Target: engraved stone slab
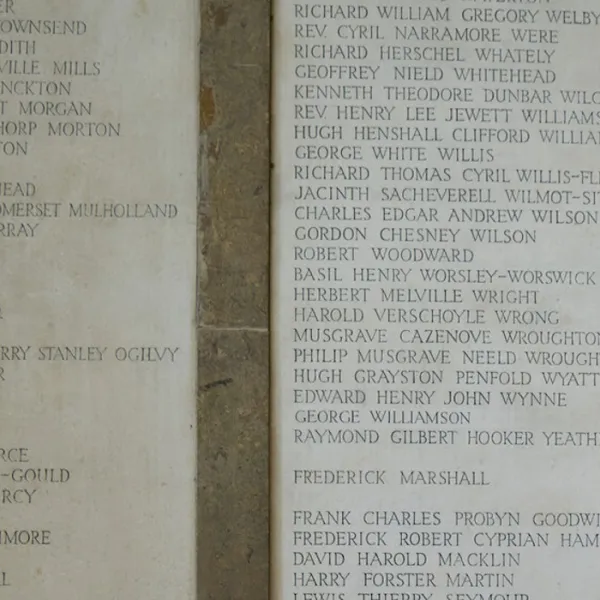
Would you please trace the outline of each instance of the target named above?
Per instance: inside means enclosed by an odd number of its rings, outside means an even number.
[[[600,112],[599,11],[593,0],[495,1],[298,2],[277,0],[275,14],[274,303],[275,598],[301,600],[554,600],[594,595],[600,587],[599,430],[600,338],[599,291]]]
[[[0,1],[0,206],[1,282],[0,410],[2,431],[0,446],[0,596],[16,600],[40,597],[64,600],[122,598],[194,598],[195,352],[194,343],[196,150],[196,6],[191,0],[27,1]]]

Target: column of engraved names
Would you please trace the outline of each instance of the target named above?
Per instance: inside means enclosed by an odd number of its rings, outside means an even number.
[[[3,288],[0,294],[0,411],[4,425],[0,449],[0,504],[4,512],[0,530],[0,587],[13,597],[48,577],[49,568],[41,569],[42,564],[56,564],[65,553],[78,553],[87,560],[73,532],[84,529],[74,516],[61,514],[61,507],[86,503],[90,475],[83,448],[73,445],[88,425],[87,414],[96,376],[100,385],[104,365],[111,365],[118,379],[125,369],[168,369],[182,357],[178,344],[155,346],[158,326],[137,343],[109,342],[99,326],[111,329],[109,311],[123,282],[113,286],[100,310],[94,270],[102,271],[102,252],[109,235],[117,249],[116,223],[175,220],[179,211],[173,203],[151,204],[137,201],[134,186],[121,197],[107,194],[98,182],[99,166],[92,175],[86,173],[90,151],[100,157],[116,144],[131,137],[109,92],[116,86],[110,70],[118,61],[115,54],[98,56],[107,21],[89,19],[90,5],[57,7],[21,0],[0,0],[0,236]],[[62,564],[50,583],[58,588],[79,569]],[[70,247],[64,242],[80,229],[88,233],[89,242]],[[63,411],[65,434],[46,421]],[[73,310],[73,327],[65,323],[61,310]],[[126,485],[116,488],[109,500],[127,495]],[[129,452],[123,452],[133,474],[137,469]],[[108,478],[121,469],[112,466],[103,470]],[[45,267],[56,279],[50,279],[39,276]],[[53,321],[52,313],[61,317],[62,328]],[[63,397],[52,408],[53,394]],[[101,339],[89,341],[90,331]],[[101,424],[102,410],[95,414]],[[39,315],[47,313],[49,324]],[[99,430],[99,436],[112,436]]]
[[[86,136],[119,136],[120,123],[90,120],[101,109],[84,96],[91,91],[84,81],[88,79],[97,80],[101,72],[100,62],[86,56],[82,49],[90,26],[86,21],[70,18],[41,18],[32,7],[18,0],[3,0],[0,4],[0,160],[3,168],[0,180],[0,241],[6,254],[28,251],[21,244],[43,243],[45,223],[50,220],[72,217],[79,209],[75,205],[65,206],[45,186],[35,172],[35,145],[37,140]],[[3,553],[0,587],[5,588],[22,584],[10,571],[15,562],[7,552],[17,553],[17,547],[31,547],[31,553],[19,554],[20,569],[25,560],[33,559],[33,564],[41,564],[44,556],[42,549],[55,543],[56,532],[29,514],[31,509],[44,503],[61,502],[60,490],[72,480],[72,469],[55,464],[53,456],[34,455],[27,446],[31,440],[10,435],[7,424],[0,450],[0,500],[4,516],[0,537]],[[4,396],[15,393],[26,374],[18,365],[25,363],[83,359],[82,350],[46,345],[37,347],[18,337],[10,325],[20,299],[10,297],[10,291],[5,289],[1,298],[3,335],[0,350],[0,382]],[[67,56],[55,49],[56,41],[67,37],[79,38],[83,56]],[[94,352],[88,352],[87,360],[95,360]],[[10,268],[10,261],[5,261],[5,270]],[[21,410],[26,414],[29,409],[25,405]]]
[[[37,180],[35,169],[31,163],[37,141],[62,144],[66,147],[72,138],[115,138],[121,135],[121,123],[117,120],[106,120],[101,117],[107,106],[90,97],[97,96],[98,86],[102,84],[103,64],[85,48],[94,25],[66,14],[63,18],[50,18],[36,14],[37,10],[17,0],[5,0],[0,22],[0,153],[7,168],[12,164],[9,158],[32,166],[30,180],[11,181],[4,175],[1,182],[0,195],[3,200],[0,227],[0,235],[4,238],[33,238],[40,232],[46,219],[89,217],[90,208],[80,204],[63,205],[50,195]],[[73,39],[79,51],[74,55],[71,45],[65,52],[65,48]]]
[[[558,2],[536,2],[526,8],[499,2],[406,3],[400,5],[294,4],[294,199],[293,394],[295,445],[357,448],[372,458],[371,469],[313,469],[298,462],[292,478],[298,486],[402,485],[402,512],[391,499],[388,510],[338,510],[325,500],[321,511],[294,510],[287,518],[299,530],[293,582],[297,594],[316,587],[339,593],[355,592],[364,600],[376,600],[380,593],[410,592],[403,598],[444,594],[451,598],[487,591],[514,600],[536,595],[520,567],[548,548],[598,547],[598,515],[587,505],[580,510],[525,510],[512,500],[498,506],[493,489],[506,484],[493,463],[507,452],[557,452],[562,447],[596,447],[598,432],[556,427],[573,407],[591,401],[585,390],[596,385],[598,332],[565,324],[564,297],[578,288],[577,301],[591,302],[597,275],[581,246],[596,230],[599,174],[590,161],[573,156],[573,148],[598,144],[597,91],[584,89],[585,75],[567,79],[561,57],[568,39],[592,40],[600,15],[589,8],[567,9]],[[473,489],[472,507],[463,498],[460,510],[446,511],[440,495],[429,511],[419,511],[412,489]],[[311,546],[325,545],[328,530],[355,532],[324,560]],[[567,265],[551,242],[560,238],[575,239]],[[402,469],[391,471],[380,453],[402,453]],[[382,546],[375,553],[343,546]],[[488,458],[489,469],[480,465],[481,453]],[[540,258],[539,247],[552,258]],[[391,537],[394,526],[404,531]]]

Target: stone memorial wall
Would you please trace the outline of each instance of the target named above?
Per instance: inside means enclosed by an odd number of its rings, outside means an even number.
[[[600,9],[594,0],[495,1],[299,2],[276,0],[274,34],[273,336],[274,510],[273,593],[277,600],[547,600],[593,596],[600,585],[600,503],[598,389],[600,382],[600,161],[600,63],[596,58],[600,33]]]

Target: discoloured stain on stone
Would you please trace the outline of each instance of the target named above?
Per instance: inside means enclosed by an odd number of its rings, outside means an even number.
[[[146,0],[138,0],[137,5],[137,12],[139,16],[148,14],[148,8]]]
[[[209,4],[209,13],[214,21],[215,26],[218,28],[222,27],[227,24],[231,8],[231,5],[226,4],[226,5],[215,6],[214,4]]]
[[[214,121],[216,113],[216,108],[213,89],[212,87],[202,86],[200,92],[200,118],[201,130],[203,131],[209,128]]]

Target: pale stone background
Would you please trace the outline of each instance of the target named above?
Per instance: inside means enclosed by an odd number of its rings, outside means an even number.
[[[268,343],[269,189],[269,156],[270,0],[201,0],[201,88],[199,102],[201,129],[199,236],[199,408],[198,587],[200,600],[260,600],[268,598],[269,496],[269,347]]]

